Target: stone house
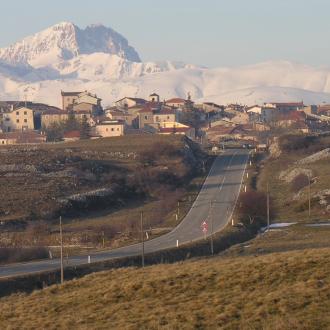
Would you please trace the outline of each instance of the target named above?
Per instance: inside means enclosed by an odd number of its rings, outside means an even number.
[[[115,102],[115,106],[118,108],[123,109],[125,109],[138,106],[142,106],[147,102],[145,99],[139,98],[127,97],[125,97]]]
[[[72,106],[76,101],[79,97],[79,95],[83,92],[67,92],[61,91],[62,101],[62,110],[66,111],[69,110],[70,106]]]
[[[4,113],[3,116],[3,129],[5,132],[16,131],[33,130],[35,129],[34,112],[33,110],[25,107],[20,107],[22,108],[15,109],[10,112]]]

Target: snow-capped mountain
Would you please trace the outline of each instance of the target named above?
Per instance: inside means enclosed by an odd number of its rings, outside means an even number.
[[[65,22],[56,25],[5,48],[0,49],[0,100],[26,99],[60,106],[60,90],[89,90],[99,95],[103,100],[104,105],[109,105],[117,99],[126,96],[146,97],[152,92],[157,91],[162,98],[185,97],[189,91],[194,99],[202,101],[206,100],[224,104],[234,102],[249,104],[277,101],[303,101],[307,104],[325,102],[330,104],[330,70],[317,68],[285,61],[269,62],[234,68],[218,68],[212,69],[184,63],[167,61],[157,62],[141,62],[139,55],[123,36],[111,29],[100,25],[94,25],[81,29],[73,24]]]
[[[140,57],[133,47],[129,46],[128,42],[125,38],[115,31],[102,25],[92,25],[83,30],[72,23],[68,22],[62,22],[32,36],[26,38],[6,48],[0,49],[0,60],[11,65],[17,65],[30,66],[34,68],[38,68],[50,66],[54,63],[58,63],[75,58],[80,55],[86,55],[96,53],[103,53],[115,55],[134,62],[141,62]]]

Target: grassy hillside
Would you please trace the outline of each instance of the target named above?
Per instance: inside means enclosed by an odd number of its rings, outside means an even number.
[[[266,191],[267,181],[269,184],[270,193],[274,204],[276,216],[275,218],[276,222],[283,221],[293,221],[304,222],[312,220],[330,219],[330,205],[328,210],[326,206],[330,204],[330,194],[325,204],[320,203],[320,199],[317,194],[330,188],[330,158],[325,159],[321,159],[306,163],[299,163],[305,158],[325,149],[330,148],[330,137],[289,136],[280,137],[279,145],[281,152],[279,156],[265,161],[260,170],[257,186],[258,190]],[[308,212],[308,200],[309,196],[308,175],[310,175],[311,183],[311,219],[309,219]],[[295,176],[293,173],[294,169],[296,172]]]
[[[78,280],[67,282],[63,287],[54,286],[29,294],[14,295],[0,300],[0,323],[3,329],[32,329],[36,328],[59,329],[182,329],[296,329],[330,329],[330,267],[330,249],[313,250],[246,257],[224,258],[217,257],[169,265],[161,265],[138,269],[128,268],[90,275]]]
[[[34,146],[10,146],[0,147],[0,184],[1,188],[0,215],[3,230],[0,234],[0,244],[7,247],[28,246],[58,246],[59,239],[58,226],[58,216],[62,214],[64,225],[64,244],[70,247],[64,253],[78,253],[77,249],[112,247],[133,242],[140,239],[139,218],[143,210],[145,224],[150,236],[164,232],[175,225],[189,208],[197,193],[204,174],[201,170],[205,155],[200,151],[199,147],[178,136],[140,135],[128,135],[121,137]],[[85,194],[96,192],[101,189],[107,193],[84,198]],[[175,217],[178,201],[181,201],[179,220]]]
[[[323,226],[315,227],[307,226],[304,224],[298,224],[286,227],[274,229],[259,234],[253,239],[247,242],[235,245],[224,252],[223,255],[230,256],[257,255],[298,250],[322,248],[330,248],[330,226]]]

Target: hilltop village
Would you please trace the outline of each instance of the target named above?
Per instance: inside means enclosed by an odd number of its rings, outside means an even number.
[[[102,99],[88,91],[78,92],[61,91],[61,108],[39,103],[24,101],[0,101],[0,145],[48,143],[73,141],[83,139],[91,139],[115,137],[130,134],[177,134],[184,135],[193,140],[203,143],[208,143],[216,148],[234,144],[244,146],[266,148],[270,137],[288,132],[305,134],[320,133],[329,129],[330,121],[330,105],[311,105],[307,106],[302,102],[282,103],[274,102],[261,105],[254,105],[250,106],[238,104],[219,105],[212,102],[195,103],[188,94],[186,99],[176,97],[162,101],[161,96],[154,92],[146,99],[127,96],[114,102],[111,106],[103,107]]]

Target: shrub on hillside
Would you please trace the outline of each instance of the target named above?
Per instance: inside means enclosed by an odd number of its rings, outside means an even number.
[[[309,177],[306,175],[301,173],[292,180],[291,185],[291,191],[295,193],[299,192],[300,190],[309,185]]]
[[[315,136],[290,135],[289,135],[285,135],[280,138],[280,143],[281,149],[287,152],[297,151],[301,150],[305,152],[307,152],[311,154],[330,147],[329,140],[325,139]]]
[[[259,228],[266,223],[267,217],[267,196],[264,192],[254,191],[249,191],[245,193],[241,193],[238,200],[237,209],[240,220],[245,226],[255,228]],[[273,216],[275,212],[271,204],[270,207],[270,215]]]

